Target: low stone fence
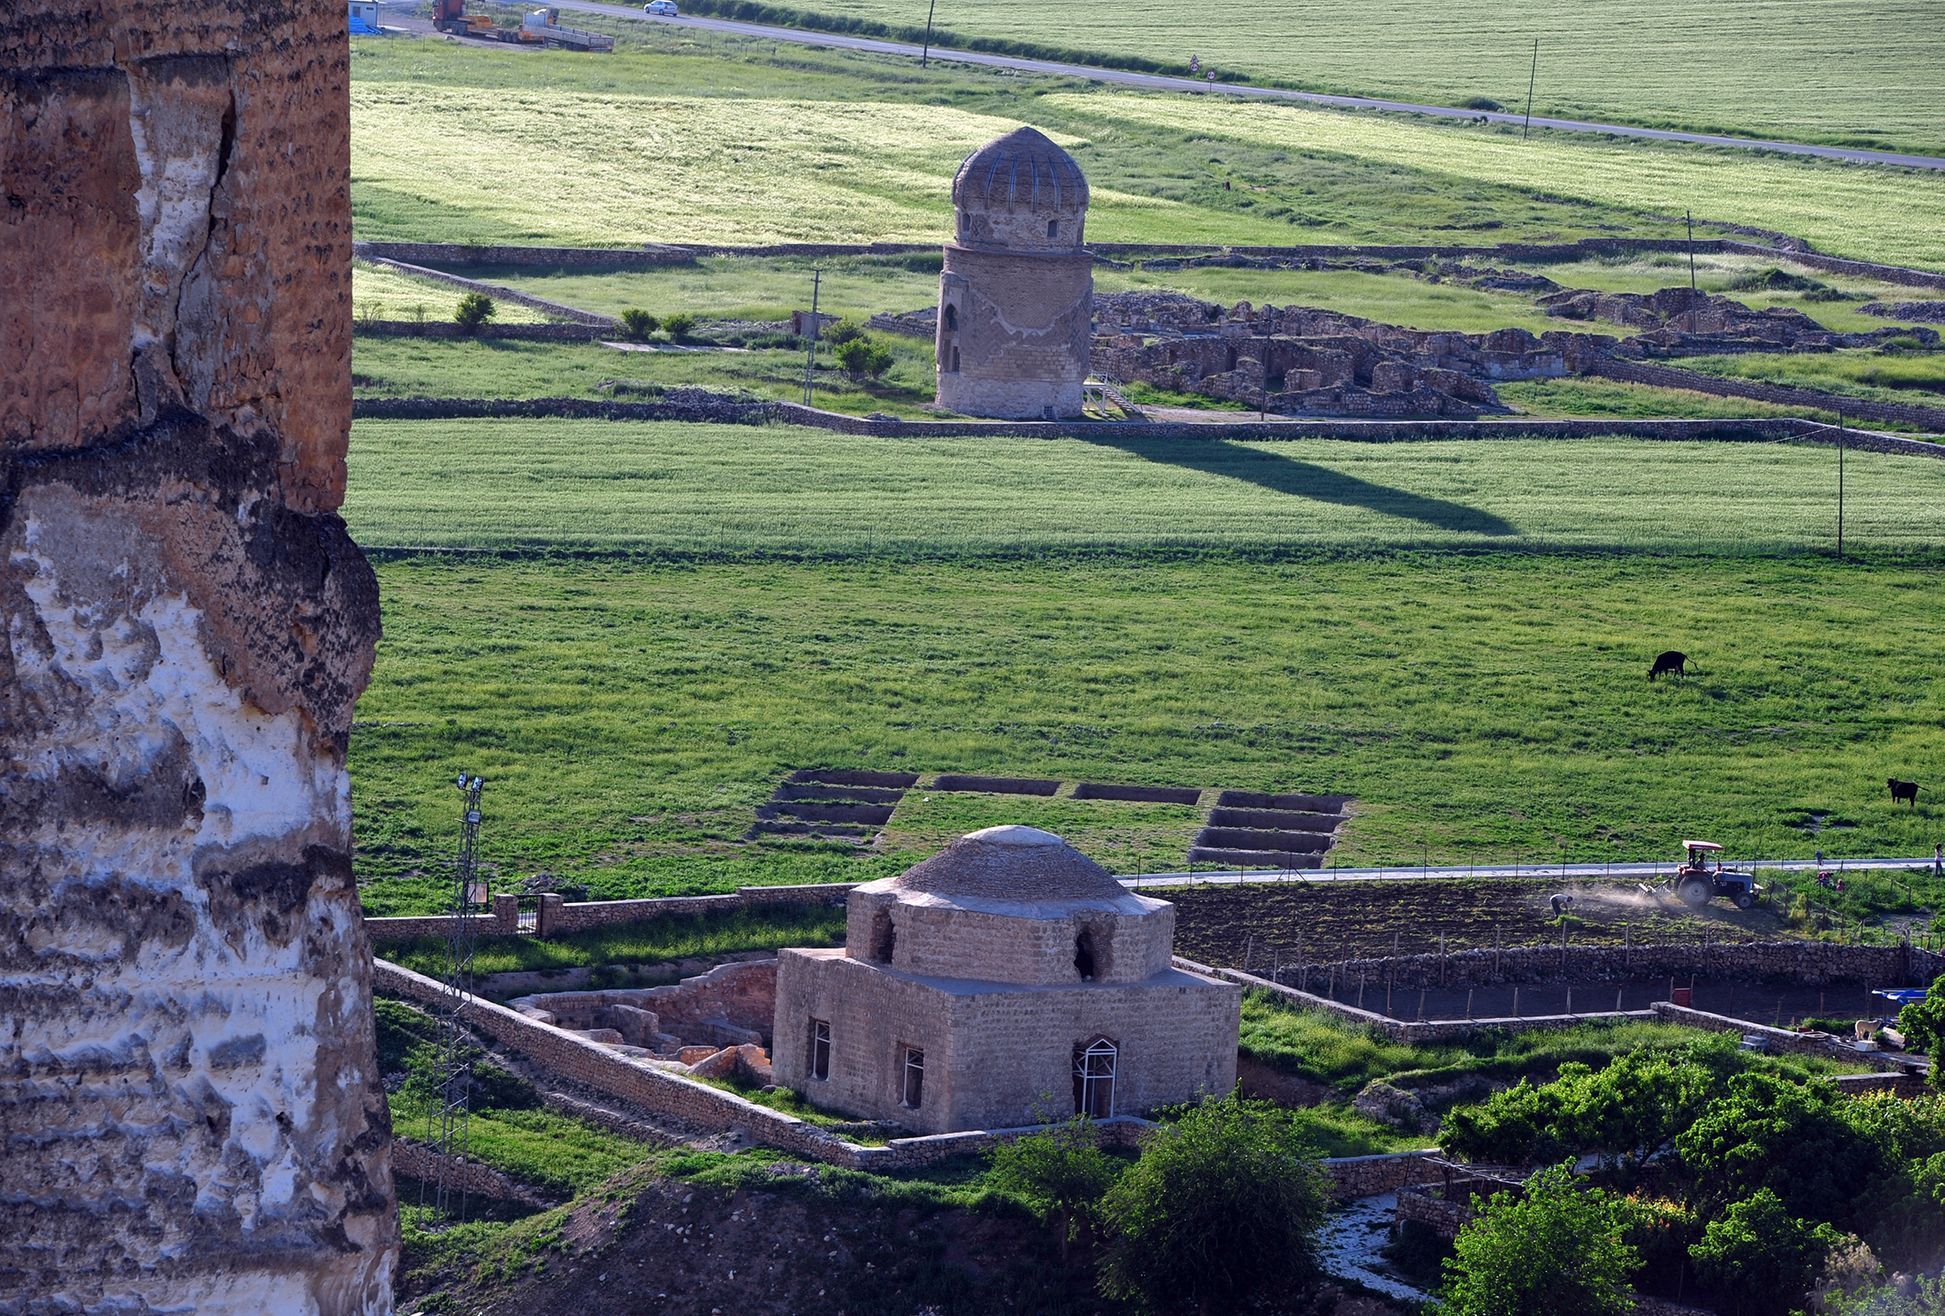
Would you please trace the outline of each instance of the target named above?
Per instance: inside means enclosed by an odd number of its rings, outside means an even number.
[[[1405,989],[1504,985],[1526,983],[1602,982],[1691,976],[1784,981],[1812,985],[1839,983],[1928,983],[1945,971],[1945,954],[1906,943],[1888,947],[1788,940],[1782,941],[1726,941],[1706,945],[1688,942],[1625,946],[1520,946],[1337,961],[1334,966],[1338,980],[1360,974],[1368,981]],[[1278,979],[1315,978],[1322,966],[1283,965]]]
[[[628,926],[676,917],[692,917],[735,910],[841,906],[856,883],[742,887],[731,893],[701,896],[570,903],[553,892],[540,896],[534,935],[545,938],[604,927]],[[447,936],[452,928],[452,915],[367,918],[364,923],[372,943]],[[494,895],[493,913],[467,915],[478,935],[516,935],[519,897],[503,893]]]
[[[1396,1191],[1403,1187],[1442,1182],[1445,1172],[1430,1159],[1438,1155],[1435,1148],[1407,1152],[1324,1159],[1323,1167],[1332,1184],[1332,1195],[1340,1200],[1349,1200]]]
[[[394,1173],[429,1183],[443,1181],[450,1189],[495,1201],[515,1203],[538,1211],[552,1204],[537,1191],[482,1163],[443,1154],[412,1139],[395,1136],[390,1147]]]
[[[365,320],[354,321],[354,334],[361,336],[456,340],[463,339],[585,343],[599,341],[614,334],[613,326],[582,323],[489,323],[473,328],[464,327],[450,320]]]
[[[1618,380],[1831,412],[1874,422],[1907,425],[1928,433],[1945,432],[1945,407],[1879,402],[1815,390],[1752,380],[1720,377],[1677,367],[1607,356],[1589,359],[1585,372]]]
[[[660,401],[637,403],[607,402],[585,399],[558,399],[369,398],[353,400],[353,417],[359,419],[395,419],[400,420],[557,418],[620,421],[666,421],[726,424],[767,424],[778,420],[777,404],[736,398],[699,389],[671,388]]]

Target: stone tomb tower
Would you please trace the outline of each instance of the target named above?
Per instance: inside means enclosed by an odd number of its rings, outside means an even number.
[[[1092,310],[1092,255],[1083,245],[1089,186],[1074,159],[1039,131],[1024,126],[985,145],[964,161],[952,184],[957,230],[945,247],[937,335],[938,405],[958,413],[1006,419],[1047,419],[1079,416],[1089,364]]]
[[[1173,905],[1131,893],[1103,869],[1048,832],[1013,825],[972,833],[904,874],[858,887],[848,897],[847,945],[840,949],[791,949],[780,953],[772,1051],[775,1077],[821,1107],[861,1117],[891,1120],[927,1133],[1022,1126],[1080,1111],[1104,1119],[1228,1091],[1235,1082],[1240,988],[1172,966]]]

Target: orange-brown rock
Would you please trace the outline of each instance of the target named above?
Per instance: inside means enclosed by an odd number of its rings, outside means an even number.
[[[0,9],[0,893],[9,913],[0,923],[0,1311],[154,1310],[337,1313],[388,1311],[396,1248],[386,1114],[371,1034],[370,965],[351,870],[346,741],[377,636],[376,581],[339,520],[349,416],[348,64],[340,10],[299,0],[124,1],[111,6],[14,0]]]

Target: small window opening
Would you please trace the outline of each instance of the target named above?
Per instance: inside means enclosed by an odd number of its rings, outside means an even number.
[[[958,326],[958,319],[955,305],[949,304],[945,307],[944,316],[944,326],[949,331],[955,331]]]
[[[871,954],[874,961],[887,964],[891,963],[894,956],[896,941],[896,928],[888,911],[881,910],[874,915],[871,943],[872,947]]]
[[[961,368],[960,361],[960,350],[957,346],[953,346],[951,354],[951,373],[958,374]]]
[[[924,1054],[921,1049],[906,1047],[903,1054],[901,1104],[908,1108],[916,1109],[921,1105],[923,1093],[924,1065]]]
[[[807,1069],[810,1077],[819,1080],[826,1080],[829,1076],[831,1049],[831,1027],[829,1022],[813,1018],[810,1022]]]
[[[1112,1118],[1114,1111],[1114,1090],[1118,1049],[1115,1043],[1105,1038],[1098,1038],[1085,1046],[1076,1046],[1074,1062],[1074,1092],[1076,1113],[1095,1119]]]
[[[1047,225],[1047,239],[1052,240],[1057,239],[1059,227],[1058,221],[1050,220]]]
[[[1082,928],[1076,939],[1074,965],[1081,981],[1092,981],[1096,975],[1096,961],[1092,928]]]

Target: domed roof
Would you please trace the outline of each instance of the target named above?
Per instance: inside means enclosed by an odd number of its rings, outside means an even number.
[[[988,904],[1025,905],[1070,904],[1113,905],[1145,910],[1149,904],[1130,893],[1105,869],[1051,833],[1025,826],[1000,826],[973,832],[952,842],[944,851],[892,878],[871,884],[868,889],[893,891],[904,897],[972,907]]]
[[[958,209],[1050,209],[1075,212],[1085,209],[1089,202],[1088,184],[1077,162],[1064,150],[1035,128],[1023,126],[982,146],[963,162],[951,187],[953,203]]]

